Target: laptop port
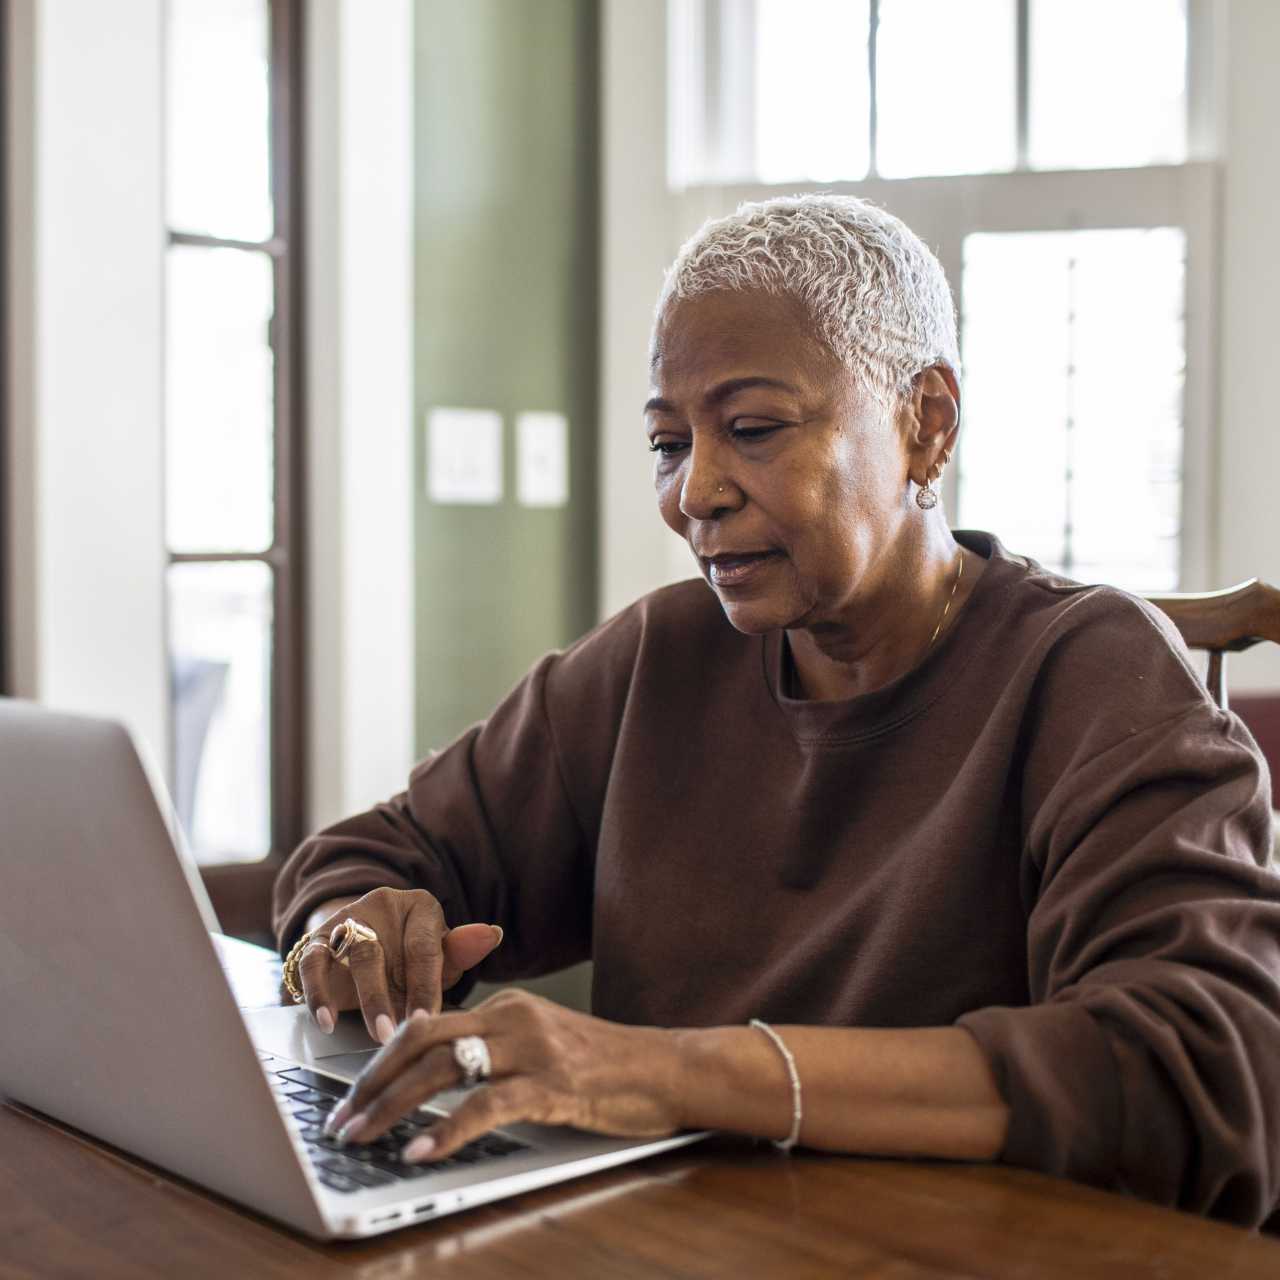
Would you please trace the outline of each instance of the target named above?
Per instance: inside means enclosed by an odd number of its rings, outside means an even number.
[[[381,1225],[398,1219],[402,1216],[401,1211],[398,1210],[380,1215],[373,1216],[368,1220],[371,1226]]]
[[[424,1216],[433,1212],[436,1206],[436,1202],[432,1201],[416,1206],[413,1210],[413,1216],[417,1217]]]

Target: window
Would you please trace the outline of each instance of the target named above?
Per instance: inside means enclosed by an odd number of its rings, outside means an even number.
[[[783,191],[832,190],[865,196],[900,215],[938,254],[958,300],[964,368],[963,431],[944,491],[954,525],[991,529],[1011,547],[1073,576],[1149,591],[1205,588],[1209,555],[1208,482],[1217,168],[1210,160],[1210,10],[1196,0],[852,0],[668,0],[668,149],[669,254],[706,218]]]
[[[969,234],[964,245],[962,337],[966,361],[964,449],[959,453],[959,512],[999,512],[999,533],[1006,544],[1076,579],[1131,584],[1149,592],[1176,590],[1179,572],[1185,235],[1177,228]],[[1010,468],[1010,456],[1030,463]]]
[[[670,0],[672,125],[669,173],[674,188],[718,181],[837,182],[1035,169],[1106,168],[1182,162],[1187,154],[1187,0],[901,0]]]
[[[167,0],[168,111],[167,148],[169,245],[166,264],[166,533],[171,732],[171,791],[193,851],[201,863],[253,862],[293,846],[302,836],[300,533],[297,175],[299,5],[296,0]]]

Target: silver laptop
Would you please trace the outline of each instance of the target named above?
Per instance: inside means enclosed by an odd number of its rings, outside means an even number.
[[[396,1152],[432,1115],[420,1110],[386,1140],[368,1147],[339,1149],[322,1135],[322,1120],[376,1047],[360,1027],[344,1025],[334,1038],[320,1036],[301,1007],[240,1011],[224,976],[216,947],[217,920],[173,822],[165,794],[122,725],[109,721],[56,714],[22,701],[0,701],[0,1092],[317,1238],[374,1235],[688,1144],[700,1133],[642,1142],[605,1139],[568,1129],[519,1124],[488,1135],[441,1164],[406,1166]],[[450,1107],[447,1094],[432,1105]]]

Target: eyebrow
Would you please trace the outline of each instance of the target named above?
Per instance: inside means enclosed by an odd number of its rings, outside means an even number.
[[[745,376],[724,381],[709,390],[703,398],[703,402],[706,407],[716,407],[742,391],[758,387],[774,388],[793,393],[797,393],[797,388],[785,381],[764,376]],[[644,407],[644,412],[675,412],[675,406],[669,401],[660,397],[655,397],[648,400]]]

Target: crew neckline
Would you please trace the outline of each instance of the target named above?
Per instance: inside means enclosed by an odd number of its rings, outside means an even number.
[[[1028,562],[1010,555],[994,535],[978,530],[952,530],[956,543],[988,560],[986,565],[953,623],[917,666],[883,687],[848,699],[820,700],[796,698],[786,693],[787,634],[781,629],[767,633],[763,639],[763,674],[771,696],[797,742],[814,745],[837,745],[853,743],[891,732],[926,711],[945,693],[974,656],[976,635],[998,615],[1014,583],[1027,574]]]

